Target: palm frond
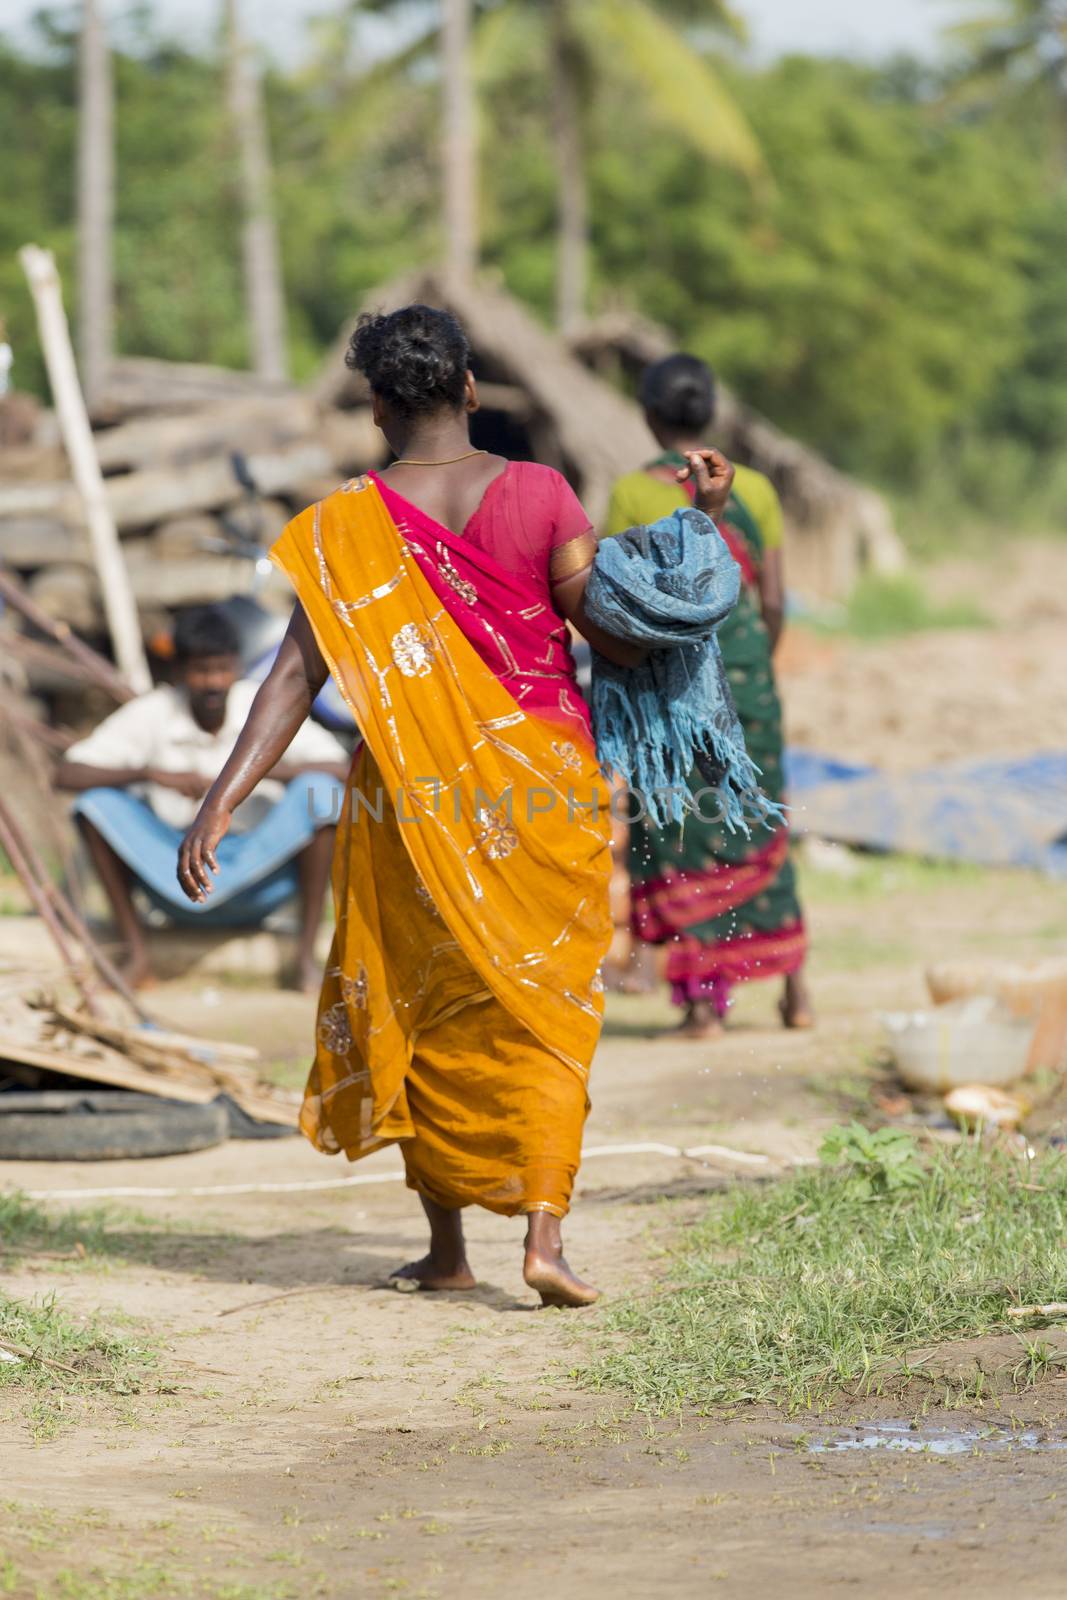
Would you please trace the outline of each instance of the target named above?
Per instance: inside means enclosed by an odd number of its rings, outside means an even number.
[[[347,78],[330,120],[327,147],[337,157],[349,150],[357,151],[376,141],[395,119],[397,94],[402,93],[410,97],[418,88],[411,75],[436,59],[439,31],[436,23],[393,55],[374,63],[361,74]]]
[[[521,0],[505,0],[504,4],[485,10],[478,20],[473,31],[472,53],[474,78],[479,87],[484,88],[500,83],[519,73],[529,73],[534,63],[543,57],[547,35],[547,14],[544,7],[531,5]]]
[[[683,35],[647,0],[583,0],[573,8],[575,25],[592,60],[602,60],[607,50],[639,84],[654,114],[708,160],[742,174],[753,186],[767,188],[769,174],[758,141],[739,106],[712,65],[693,50]]]
[[[746,42],[749,32],[746,19],[723,0],[659,0],[658,9],[671,19],[677,19],[681,24],[718,29],[740,42]]]

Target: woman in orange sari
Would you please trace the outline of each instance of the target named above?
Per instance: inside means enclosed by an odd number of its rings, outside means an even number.
[[[353,481],[291,522],[272,554],[294,585],[298,600],[285,643],[229,762],[209,794],[179,853],[179,880],[194,901],[210,893],[217,844],[235,807],[280,758],[330,671],[352,710],[363,738],[349,781],[333,864],[337,928],[319,1002],[316,1049],[300,1125],[317,1149],[356,1158],[395,1140],[430,1223],[430,1252],[393,1275],[399,1287],[472,1288],[460,1212],[469,1203],[528,1218],[523,1276],[547,1304],[588,1304],[598,1292],[575,1276],[563,1256],[561,1232],[579,1162],[589,1068],[603,1018],[600,965],[613,935],[608,901],[610,812],[567,640],[569,620],[604,654],[625,665],[635,659],[629,647],[587,626],[582,601],[597,542],[579,502],[559,473],[472,449],[468,416],[478,407],[464,332],[449,313],[413,306],[359,322],[348,360],[368,377],[377,421],[397,459],[386,471]]]

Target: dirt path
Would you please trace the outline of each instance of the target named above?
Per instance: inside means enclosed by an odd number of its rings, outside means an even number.
[[[604,1308],[580,1316],[538,1312],[520,1277],[520,1225],[475,1212],[467,1224],[481,1287],[469,1297],[399,1296],[381,1287],[387,1271],[422,1249],[418,1211],[387,1151],[352,1171],[295,1141],[239,1144],[162,1162],[77,1166],[0,1165],[0,1185],[50,1193],[120,1187],[151,1191],[118,1201],[106,1256],[78,1266],[28,1259],[9,1262],[4,1287],[20,1297],[54,1293],[64,1309],[150,1326],[163,1341],[163,1390],[41,1413],[20,1391],[0,1390],[0,1593],[35,1600],[167,1600],[171,1595],[256,1600],[389,1596],[628,1597],[656,1592],[815,1595],[1061,1596],[1067,1384],[922,1419],[922,1398],[895,1403],[904,1432],[880,1432],[895,1404],[866,1401],[801,1420],[757,1411],[647,1423],[618,1394],[588,1392],[570,1375],[609,1335]],[[670,1011],[661,1000],[613,999],[593,1081],[594,1108],[568,1247],[574,1265],[604,1286],[608,1302],[653,1282],[674,1232],[703,1206],[702,1191],[812,1157],[824,1129],[866,1104],[877,1067],[877,1011],[924,1003],[923,966],[950,957],[1040,958],[1063,950],[1067,889],[1028,876],[841,858],[804,873],[821,1028],[809,1036],[778,1031],[769,986],[744,993],[724,1043],[694,1047],[663,1037]],[[793,733],[840,754],[900,768],[940,756],[1060,743],[1064,626],[1063,552],[1024,552],[988,604],[1000,627],[869,647],[808,641],[785,665]],[[151,1002],[162,1020],[258,1045],[278,1082],[303,1081],[311,1004],[287,993],[188,983],[163,987]],[[944,570],[944,598],[973,589],[975,572]],[[285,1184],[302,1190],[196,1195],[192,1189]],[[720,1147],[695,1159],[670,1150]]]
[[[958,1455],[866,1447],[813,1452],[811,1443],[848,1441],[849,1410],[799,1421],[761,1413],[645,1424],[617,1395],[583,1391],[568,1374],[606,1335],[603,1313],[537,1313],[519,1275],[519,1225],[476,1212],[468,1225],[481,1288],[471,1297],[399,1296],[380,1287],[386,1272],[422,1247],[417,1212],[384,1151],[351,1175],[387,1180],[293,1193],[190,1196],[191,1186],[324,1181],[351,1174],[295,1141],[240,1145],[150,1164],[0,1167],[0,1182],[42,1191],[122,1186],[180,1190],[121,1202],[107,1260],[87,1266],[17,1262],[5,1285],[18,1296],[54,1292],[66,1309],[146,1321],[164,1340],[168,1392],[97,1405],[72,1400],[54,1436],[35,1441],[32,1410],[9,1389],[0,1401],[4,1497],[0,1593],[51,1600],[139,1600],[181,1594],[248,1600],[365,1596],[631,1596],[669,1584],[675,1593],[934,1595],[1062,1594],[1062,1454],[1039,1439],[975,1443],[962,1430],[1019,1420],[1062,1444],[1067,1413],[1060,1384],[950,1418]],[[769,1158],[764,1168],[719,1155],[604,1154],[587,1160],[568,1234],[571,1259],[615,1297],[649,1284],[673,1231],[702,1205],[699,1191],[813,1151],[824,1129],[867,1093],[877,1044],[876,1009],[921,1001],[924,961],[1007,950],[1014,959],[1051,953],[1067,925],[1067,888],[1015,875],[929,869],[885,861],[843,876],[807,872],[805,889],[816,927],[815,980],[823,1022],[817,1034],[791,1037],[773,1028],[770,988],[746,992],[726,1043],[693,1047],[655,1036],[669,1015],[661,1000],[615,1000],[596,1070],[588,1144],[724,1145]],[[276,1076],[294,1082],[303,1067],[309,1003],[291,995],[173,986],[154,1000],[160,1015],[265,1045]]]

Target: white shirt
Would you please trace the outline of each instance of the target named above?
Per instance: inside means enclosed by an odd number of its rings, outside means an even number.
[[[87,737],[68,748],[67,759],[80,764],[117,770],[153,767],[166,772],[196,772],[213,781],[231,754],[260,685],[247,680],[238,680],[228,692],[224,722],[216,734],[201,728],[193,717],[185,690],[163,685],[121,706]],[[347,753],[331,733],[311,721],[304,722],[282,760],[301,766],[346,764]],[[200,803],[168,787],[152,784],[130,786],[145,799],[158,818],[183,832],[196,816]],[[285,791],[282,782],[266,778],[234,814],[233,829],[243,832],[257,825]]]

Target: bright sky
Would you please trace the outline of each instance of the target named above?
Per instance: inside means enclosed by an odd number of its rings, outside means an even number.
[[[942,30],[963,14],[975,14],[975,4],[963,5],[960,0],[735,0],[737,11],[748,20],[753,46],[761,57],[786,52],[845,54],[872,57],[906,50],[926,54],[937,52]]]
[[[941,29],[962,11],[974,12],[975,6],[963,0],[734,0],[737,10],[749,20],[754,51],[763,58],[787,51],[848,54],[875,57],[901,50],[935,53]],[[285,54],[299,48],[304,18],[331,10],[334,0],[245,0],[244,13],[255,34],[274,50]],[[206,38],[222,9],[220,0],[153,0],[158,13],[185,38]],[[0,0],[0,30],[17,30],[48,0]],[[119,18],[128,8],[128,0],[103,0],[106,14]]]

